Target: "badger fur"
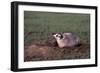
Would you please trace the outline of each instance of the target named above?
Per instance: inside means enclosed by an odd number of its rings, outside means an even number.
[[[77,45],[80,44],[80,38],[76,35],[72,33],[55,33],[51,34],[53,35],[57,42],[59,47],[61,48],[68,47],[72,47]]]

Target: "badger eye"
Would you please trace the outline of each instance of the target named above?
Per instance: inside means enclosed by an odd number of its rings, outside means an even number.
[[[55,36],[58,37],[58,35]]]

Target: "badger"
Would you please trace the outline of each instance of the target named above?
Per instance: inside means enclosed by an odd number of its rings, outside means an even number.
[[[52,33],[53,36],[56,40],[58,44],[59,48],[69,47],[73,47],[79,45],[80,43],[80,38],[76,35],[72,33]]]

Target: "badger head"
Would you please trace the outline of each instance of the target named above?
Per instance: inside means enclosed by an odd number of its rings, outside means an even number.
[[[55,39],[62,39],[63,37],[64,36],[60,33],[52,33],[52,34]]]

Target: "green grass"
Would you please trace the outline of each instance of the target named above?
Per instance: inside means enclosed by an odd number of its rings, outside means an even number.
[[[48,37],[52,34],[50,33],[59,32],[72,32],[78,35],[78,37],[79,35],[81,39],[84,40],[89,43],[90,39],[90,15],[88,14],[83,14],[67,13],[60,13],[48,12],[44,12],[28,11],[24,11],[24,40],[25,44],[29,43],[33,41],[39,41],[48,39]]]

